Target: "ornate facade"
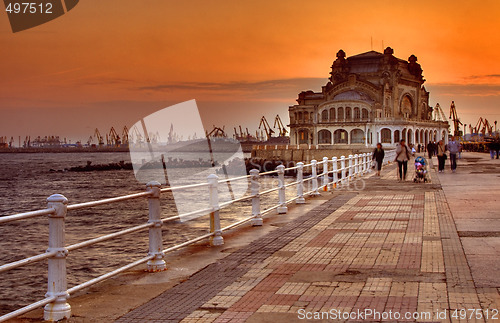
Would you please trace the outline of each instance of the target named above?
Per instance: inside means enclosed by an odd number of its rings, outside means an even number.
[[[410,144],[423,144],[431,140],[448,139],[448,122],[433,119],[433,109],[429,105],[429,93],[423,85],[425,81],[422,75],[422,69],[415,56],[411,55],[407,61],[396,58],[391,47],[387,47],[383,53],[372,51],[346,58],[344,51],[340,50],[331,68],[329,82],[322,88],[321,92],[305,91],[299,94],[296,105],[289,107],[291,135],[290,144],[337,145],[356,145],[360,147],[373,147],[378,142],[391,146],[404,138]]]

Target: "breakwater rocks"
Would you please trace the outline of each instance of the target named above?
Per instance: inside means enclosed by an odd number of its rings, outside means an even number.
[[[219,165],[217,162],[213,163],[210,161],[205,161],[201,159],[197,160],[186,160],[174,158],[169,158],[168,161],[162,162],[163,161],[145,162],[138,167],[144,170],[144,169],[183,168],[205,168]],[[92,161],[87,161],[86,165],[67,168],[60,170],[50,169],[51,172],[86,172],[99,171],[122,170],[133,170],[134,168],[132,163],[123,161],[119,161],[118,163],[99,164],[92,164]]]
[[[297,163],[294,161],[286,161],[275,159],[251,158],[234,158],[222,165],[216,162],[213,165],[211,161],[206,161],[201,159],[197,160],[174,159],[170,159],[164,163],[160,161],[145,163],[141,164],[140,168],[144,170],[149,169],[154,169],[171,168],[191,168],[195,169],[216,167],[216,173],[220,175],[224,174],[237,176],[241,176],[245,174],[249,174],[250,170],[257,169],[261,173],[275,170],[279,165],[283,165],[287,168],[295,167]],[[116,163],[98,164],[92,164],[92,161],[87,161],[86,165],[66,168],[60,170],[50,169],[49,172],[87,172],[100,171],[123,170],[133,170],[133,163],[122,161]],[[285,170],[285,176],[296,176],[297,169]],[[304,167],[304,176],[311,175],[311,167]],[[318,169],[318,175],[322,172],[321,165]]]

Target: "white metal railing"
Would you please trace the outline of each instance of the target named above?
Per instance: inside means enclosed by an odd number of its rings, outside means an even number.
[[[260,173],[255,169],[250,170],[250,175],[221,180],[214,174],[208,176],[207,182],[175,187],[162,188],[159,182],[148,182],[145,192],[82,203],[68,205],[68,199],[60,194],[51,195],[47,200],[47,209],[0,217],[0,224],[35,217],[47,215],[49,220],[49,247],[45,253],[15,261],[0,266],[0,273],[9,270],[46,259],[48,259],[48,289],[44,299],[4,315],[0,317],[0,323],[45,305],[44,319],[54,321],[71,317],[71,308],[67,301],[70,295],[74,293],[143,263],[147,263],[147,271],[152,272],[166,270],[165,254],[205,239],[209,238],[211,245],[220,245],[224,243],[222,232],[250,221],[253,226],[263,225],[262,216],[274,210],[279,214],[287,213],[289,203],[303,204],[307,195],[320,195],[319,190],[332,190],[340,186],[346,185],[355,179],[371,171],[371,155],[366,153],[329,159],[325,157],[319,162],[313,159],[308,165],[300,162],[293,167],[278,166],[275,170]],[[148,255],[134,262],[73,287],[67,289],[66,260],[69,252],[146,229],[149,229],[149,251]],[[67,246],[65,244],[65,219],[69,211],[126,201],[141,198],[148,198],[149,218],[147,223]],[[188,190],[195,187],[207,187],[210,204],[207,208],[171,217],[161,218],[160,196],[163,192],[178,190]],[[190,216],[210,214],[210,232],[201,236],[163,250],[162,227],[163,223],[179,219],[184,216]],[[246,200],[251,200],[251,216],[221,228],[219,213],[221,207]],[[238,180],[250,180],[250,195],[219,204],[218,191],[218,184]],[[259,177],[266,175],[278,175],[278,186],[260,192]],[[278,203],[264,210],[260,206],[261,196],[278,190]],[[285,184],[285,171],[296,171],[296,181]],[[285,191],[295,184],[297,193],[294,198],[286,200]],[[304,183],[311,181],[311,190],[304,192]],[[309,178],[304,179],[304,168],[311,168]],[[394,152],[387,152],[386,160],[394,160]],[[320,179],[321,185],[317,186]]]

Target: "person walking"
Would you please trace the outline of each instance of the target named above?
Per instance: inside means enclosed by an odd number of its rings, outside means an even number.
[[[437,152],[436,150],[438,161],[438,172],[442,173],[443,172],[444,172],[445,163],[446,157],[447,159],[446,152],[446,147],[443,141],[444,140],[439,140],[439,141],[437,145]]]
[[[431,160],[433,155],[434,155],[434,146],[432,142],[433,141],[429,141],[429,143],[427,145],[428,158]]]
[[[408,161],[409,161],[411,156],[411,152],[407,145],[406,144],[404,139],[402,139],[396,149],[396,160],[398,163],[398,172],[399,176],[398,181],[402,181],[406,180],[407,168]]]
[[[381,143],[377,143],[377,146],[373,153],[372,158],[376,163],[377,171],[376,176],[380,176],[380,173],[383,161],[385,154],[384,149],[383,151],[382,145]]]
[[[493,159],[495,154],[496,152],[496,159],[499,159],[500,149],[500,137],[497,133],[497,135],[494,140],[491,144],[492,147],[489,149],[493,149],[490,151],[491,157]],[[491,153],[492,150],[493,153]]]
[[[460,149],[460,144],[459,142],[455,140],[455,136],[452,136],[451,139],[448,144],[448,148],[450,155],[450,159],[451,169],[454,174],[456,171],[457,165],[456,160],[457,162],[457,154],[459,153]]]

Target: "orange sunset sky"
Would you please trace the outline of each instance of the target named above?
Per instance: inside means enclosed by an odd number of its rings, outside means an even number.
[[[70,12],[48,23],[22,32],[12,33],[6,13],[0,13],[0,136],[17,137],[53,135],[86,141],[97,126],[104,134],[111,126],[120,129],[157,110],[182,101],[196,99],[206,125],[225,125],[230,135],[234,126],[241,125],[255,131],[262,114],[272,120],[277,113],[288,122],[288,106],[293,105],[300,91],[311,89],[317,91],[326,83],[336,52],[342,48],[349,56],[372,50],[383,51],[383,46],[392,46],[395,56],[406,60],[411,54],[415,54],[423,68],[432,107],[438,101],[448,115],[450,103],[454,100],[461,120],[466,124],[475,123],[480,116],[500,121],[500,1],[361,1],[249,1],[83,0]]]

